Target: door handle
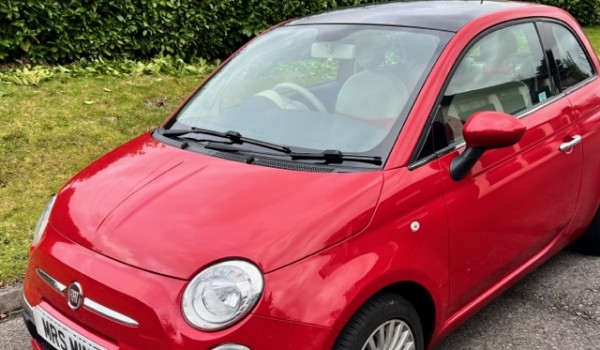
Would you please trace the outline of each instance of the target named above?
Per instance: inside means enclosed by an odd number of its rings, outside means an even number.
[[[563,143],[559,146],[559,150],[564,153],[568,152],[569,151],[575,146],[581,143],[582,142],[582,138],[580,135],[576,135],[574,136],[573,136],[571,141],[570,141]]]

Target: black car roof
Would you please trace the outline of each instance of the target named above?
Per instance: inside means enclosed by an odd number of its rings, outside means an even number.
[[[455,32],[471,21],[487,14],[510,8],[527,6],[527,3],[504,1],[462,1],[452,0],[450,1],[428,1],[398,2],[378,4],[350,8],[328,12],[307,17],[292,21],[287,25],[314,24],[331,24],[335,23],[356,24],[395,25],[426,28]]]

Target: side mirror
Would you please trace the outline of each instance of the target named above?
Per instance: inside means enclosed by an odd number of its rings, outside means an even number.
[[[519,142],[525,132],[526,128],[521,121],[513,116],[501,112],[485,111],[481,111],[474,114],[468,119],[463,128],[463,136],[467,146],[464,152],[451,161],[450,170],[450,176],[456,181],[463,179],[472,168],[486,150],[508,147],[514,145]]]

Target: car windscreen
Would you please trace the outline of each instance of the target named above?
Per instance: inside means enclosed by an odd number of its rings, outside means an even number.
[[[286,146],[295,151],[322,151],[333,150],[349,154],[376,156],[385,161],[429,71],[450,37],[451,33],[423,29],[387,26],[353,25],[329,25],[286,26],[275,29],[253,40],[211,78],[165,127],[178,130],[198,128],[224,132],[234,132],[246,137]]]

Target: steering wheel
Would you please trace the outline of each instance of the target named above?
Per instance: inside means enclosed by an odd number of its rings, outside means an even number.
[[[319,112],[324,113],[328,113],[327,109],[319,99],[311,92],[307,89],[295,83],[289,82],[280,83],[273,87],[273,90],[281,94],[284,90],[292,90],[298,93],[304,97],[307,101],[311,103],[314,108]]]

